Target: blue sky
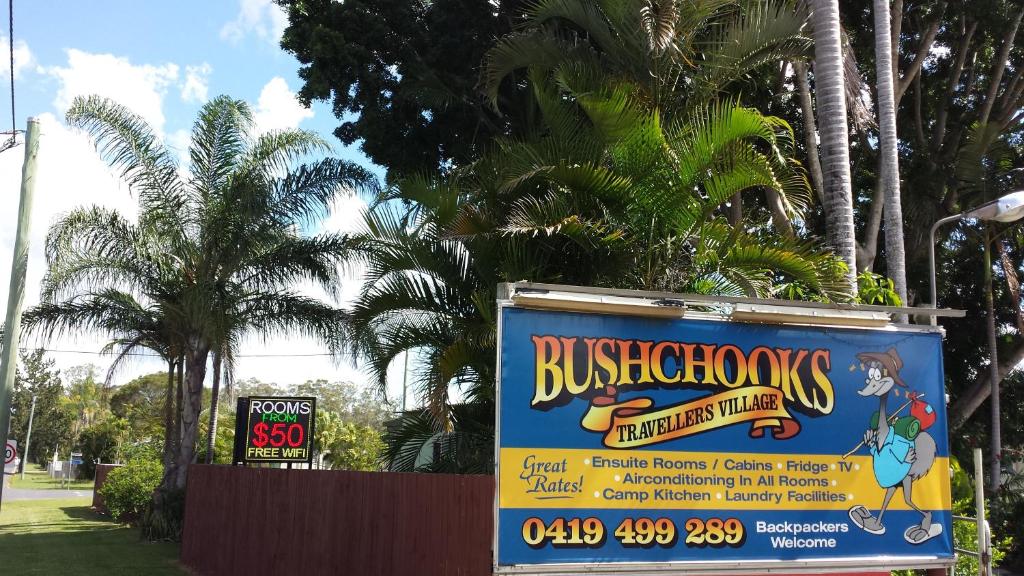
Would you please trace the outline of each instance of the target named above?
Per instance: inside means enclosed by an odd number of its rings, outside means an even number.
[[[338,122],[323,102],[305,110],[293,96],[300,87],[297,61],[277,46],[286,21],[283,12],[269,0],[163,1],[117,0],[15,0],[15,63],[18,127],[23,130],[27,116],[39,117],[41,126],[40,151],[25,305],[38,303],[39,284],[45,268],[42,246],[48,226],[62,214],[80,205],[97,204],[118,209],[132,218],[135,204],[126,186],[99,159],[85,136],[64,126],[63,111],[76,95],[96,93],[115,99],[146,118],[167,143],[184,156],[193,119],[204,101],[224,93],[252,104],[259,130],[301,127],[321,133],[335,148],[336,155],[375,169],[356,148],[344,148],[331,133]],[[295,338],[273,338],[266,341],[254,338],[243,346],[236,376],[286,384],[313,378],[367,382],[366,376],[356,367],[324,357],[259,355],[324,353],[317,343]],[[23,147],[0,153],[0,277],[6,278],[11,260]],[[66,351],[52,354],[60,368],[90,362],[105,370],[109,359],[87,353],[100,349],[104,340],[96,335],[69,335],[59,340],[22,342],[23,347],[41,346]],[[322,226],[326,230],[345,231],[357,228],[364,202],[358,198],[341,199]],[[0,72],[0,128],[10,129],[6,54]],[[160,368],[159,363],[141,360],[117,376],[116,383]],[[355,270],[345,284],[339,305],[353,297],[360,276]],[[7,280],[0,282],[0,306],[7,306]],[[392,382],[401,383],[401,367],[397,367]],[[2,46],[7,46],[7,35],[2,33]],[[0,7],[0,22],[7,13]]]
[[[54,105],[54,98],[61,88],[59,79],[41,69],[68,68],[71,51],[122,58],[135,67],[153,66],[168,75],[171,66],[177,68],[176,82],[184,82],[190,69],[194,69],[205,87],[208,96],[227,94],[256,104],[265,86],[275,78],[281,78],[292,92],[299,90],[298,61],[278,46],[279,35],[286,21],[283,12],[268,0],[178,0],[171,2],[127,0],[63,0],[39,2],[15,1],[15,39],[20,45],[23,41],[31,53],[31,61],[19,69],[16,93],[20,117],[48,112],[62,114]],[[345,148],[330,135],[337,122],[326,103],[315,103],[312,108],[312,116],[301,121],[301,127],[317,131],[332,139],[339,155],[369,165],[368,161],[355,147]],[[170,81],[163,103],[169,132],[188,128],[201,104],[198,100],[185,101],[175,91],[175,81]],[[9,104],[0,107],[9,116]]]

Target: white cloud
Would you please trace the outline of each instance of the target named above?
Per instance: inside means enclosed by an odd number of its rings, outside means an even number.
[[[52,113],[39,115],[40,131],[36,183],[30,229],[29,257],[24,304],[26,308],[39,302],[39,288],[45,271],[44,242],[49,226],[62,215],[79,206],[98,205],[117,210],[129,218],[135,218],[136,204],[123,183],[100,158],[86,136],[64,126]],[[6,278],[10,270],[17,216],[22,164],[26,148],[22,145],[0,154],[0,276]],[[49,349],[98,351],[105,341],[95,334],[82,334],[44,342],[36,337],[22,339],[22,347],[44,346]],[[61,352],[52,354],[60,368],[87,363],[95,363],[105,370],[109,364],[109,357]],[[7,281],[0,283],[0,306],[5,310],[9,289]],[[138,364],[147,371],[151,368],[149,364]]]
[[[165,121],[163,109],[163,100],[168,88],[177,82],[179,71],[178,64],[168,63],[157,66],[147,64],[134,66],[128,59],[110,54],[93,54],[74,49],[68,49],[68,67],[57,66],[42,68],[43,72],[56,78],[60,85],[53,103],[59,114],[63,114],[77,96],[96,94],[113,99],[145,118],[156,131],[162,132]]]
[[[14,75],[16,79],[20,76],[21,71],[32,66],[35,62],[35,58],[25,41],[21,40],[16,40],[14,44]],[[6,78],[10,73],[11,66],[9,56],[5,54],[4,58],[0,58],[0,71]],[[9,45],[9,37],[0,37],[0,45],[5,48],[4,53]]]
[[[287,24],[287,18],[283,9],[271,0],[239,0],[239,12],[234,20],[225,24],[220,31],[221,39],[237,44],[246,36],[251,34],[276,45],[282,35]]]
[[[314,356],[282,357],[278,356],[260,357],[244,357],[238,361],[237,378],[244,379],[252,377],[282,384],[297,383],[312,379],[322,378],[353,381],[360,384],[368,383],[368,378],[346,358],[339,359],[324,355]],[[327,354],[323,344],[313,339],[289,336],[276,336],[265,339],[253,337],[246,340],[243,354]],[[366,202],[357,196],[339,197],[333,204],[330,216],[324,220],[320,232],[355,232],[362,225],[362,215],[367,206]],[[347,306],[354,302],[364,275],[362,267],[354,267],[342,271],[341,286],[335,305]],[[298,288],[302,294],[326,301],[331,300],[320,288],[307,284]]]
[[[186,102],[203,103],[208,100],[208,92],[209,76],[212,72],[212,68],[207,62],[201,65],[195,66],[186,66],[185,80],[181,88],[181,99]]]
[[[189,178],[189,165],[190,159],[189,148],[191,144],[191,135],[190,131],[182,129],[178,129],[166,135],[163,140],[168,149],[177,157],[179,169],[179,175],[184,179]]]
[[[58,81],[52,101],[60,115],[41,114],[41,133],[25,304],[26,308],[38,302],[41,282],[46,266],[43,250],[47,228],[65,213],[77,207],[97,204],[115,209],[130,218],[136,218],[136,201],[120,178],[108,168],[86,136],[63,125],[58,119],[76,95],[97,93],[117,100],[140,114],[160,132],[167,145],[183,160],[187,159],[190,133],[179,125],[166,126],[164,108],[167,91],[179,91],[183,100],[204,99],[208,77],[213,73],[207,65],[185,66],[183,76],[178,64],[134,64],[126,58],[69,49],[67,65],[37,69]],[[266,340],[251,337],[243,343],[237,367],[238,377],[288,384],[315,378],[369,382],[366,373],[349,363],[326,356],[302,356],[326,351],[319,342],[293,337],[277,337]],[[24,147],[19,147],[0,154],[0,277],[10,271]],[[274,78],[262,88],[255,110],[259,130],[293,128],[314,114],[301,106],[283,78]],[[98,352],[106,340],[102,334],[80,334],[59,339],[43,340],[36,337],[23,339],[22,347],[42,346],[52,350]],[[365,203],[359,198],[341,198],[324,225],[324,230],[351,231],[358,225]],[[68,352],[51,352],[59,369],[92,362],[104,371],[109,367],[110,357]],[[157,359],[139,359],[119,374],[114,382],[123,383],[139,375],[164,369]],[[361,269],[346,271],[338,304],[350,303],[355,296],[362,277]],[[5,310],[8,286],[4,281],[0,285],[0,310]],[[388,381],[401,382],[400,368]],[[259,356],[268,354],[295,354],[299,357]]]
[[[296,128],[302,121],[313,117],[314,113],[312,109],[302,106],[297,99],[295,93],[290,90],[285,80],[280,77],[274,77],[263,88],[258,99],[255,114],[255,121],[258,132],[264,132],[272,130]]]
[[[48,227],[62,215],[77,207],[96,204],[117,210],[132,220],[137,216],[136,202],[125,185],[98,156],[93,145],[84,134],[67,128],[51,113],[40,115],[41,129],[34,207],[31,222],[30,247],[25,304],[26,308],[39,302],[39,290],[46,267],[43,249]],[[238,378],[254,377],[266,382],[285,384],[299,383],[309,379],[324,378],[334,381],[344,380],[367,384],[367,376],[351,363],[328,356],[306,356],[328,352],[322,345],[314,340],[294,337],[246,338],[241,347],[236,371]],[[0,277],[9,273],[13,247],[24,146],[0,154]],[[22,339],[22,348],[43,347],[64,352],[50,352],[60,369],[88,363],[96,364],[105,374],[111,357],[76,353],[70,351],[98,352],[107,339],[97,334],[80,334],[73,337],[45,340],[35,337]],[[365,202],[356,196],[337,200],[323,230],[352,231],[358,227]],[[163,364],[157,359],[138,358],[115,377],[115,383],[121,384],[139,375],[162,370]],[[345,304],[354,299],[363,273],[359,270],[350,270],[345,274],[338,303]],[[166,136],[166,142],[180,154],[187,154],[189,135],[186,130],[175,130]],[[0,284],[0,310],[6,309],[8,283]],[[301,288],[303,292],[323,297],[319,291],[310,286]],[[400,367],[398,375],[388,379],[400,383]],[[391,398],[397,397],[398,392],[391,390]]]
[[[357,195],[352,195],[338,198],[334,202],[329,215],[324,221],[322,227],[322,232],[329,233],[354,233],[362,231],[365,227],[364,222],[364,215],[368,207],[367,203]],[[358,263],[344,270],[339,298],[339,302],[345,307],[355,302],[365,275],[365,268]]]
[[[200,103],[206,101],[208,94],[208,82],[213,68],[207,63],[185,66],[184,79],[179,72],[181,68],[177,63],[151,64],[133,64],[128,58],[107,54],[94,54],[71,48],[67,52],[68,61],[66,66],[39,67],[40,72],[58,80],[58,87],[53,103],[59,115],[63,115],[75,97],[94,94],[113,99],[141,116],[161,135],[164,131],[166,120],[163,107],[165,98],[170,89],[177,88],[182,101]]]

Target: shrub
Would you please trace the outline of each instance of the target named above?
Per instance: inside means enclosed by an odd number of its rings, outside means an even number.
[[[78,470],[79,478],[86,479],[94,478],[96,463],[101,460],[107,463],[117,462],[121,446],[125,441],[128,435],[128,425],[125,420],[117,418],[109,418],[83,430],[78,437],[77,447],[82,453],[83,461]]]
[[[124,466],[112,470],[108,475],[99,493],[103,496],[107,508],[115,520],[127,522],[134,522],[139,518],[149,503],[154,490],[162,478],[163,470],[160,461],[145,459],[130,461]]]
[[[173,541],[180,542],[183,528],[185,494],[185,490],[168,490],[158,489],[153,495],[153,499],[146,507],[140,525],[143,537],[152,541]]]

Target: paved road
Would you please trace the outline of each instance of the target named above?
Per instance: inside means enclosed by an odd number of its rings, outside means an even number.
[[[10,487],[10,475],[5,475],[3,492],[2,496],[4,501],[48,499],[59,499],[68,498],[87,497],[91,498],[93,493],[92,489],[78,489],[74,490],[60,489],[19,489]]]
[[[72,490],[50,489],[28,489],[4,488],[3,493],[3,501],[29,500],[46,499],[58,499],[84,497],[92,498],[93,490]]]

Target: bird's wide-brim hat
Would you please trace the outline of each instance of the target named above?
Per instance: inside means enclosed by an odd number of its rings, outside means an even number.
[[[907,384],[903,381],[899,373],[903,366],[902,360],[894,348],[890,348],[889,350],[883,353],[873,352],[866,352],[858,353],[856,357],[861,363],[878,362],[886,371],[888,376],[892,378],[896,384],[907,389]]]

